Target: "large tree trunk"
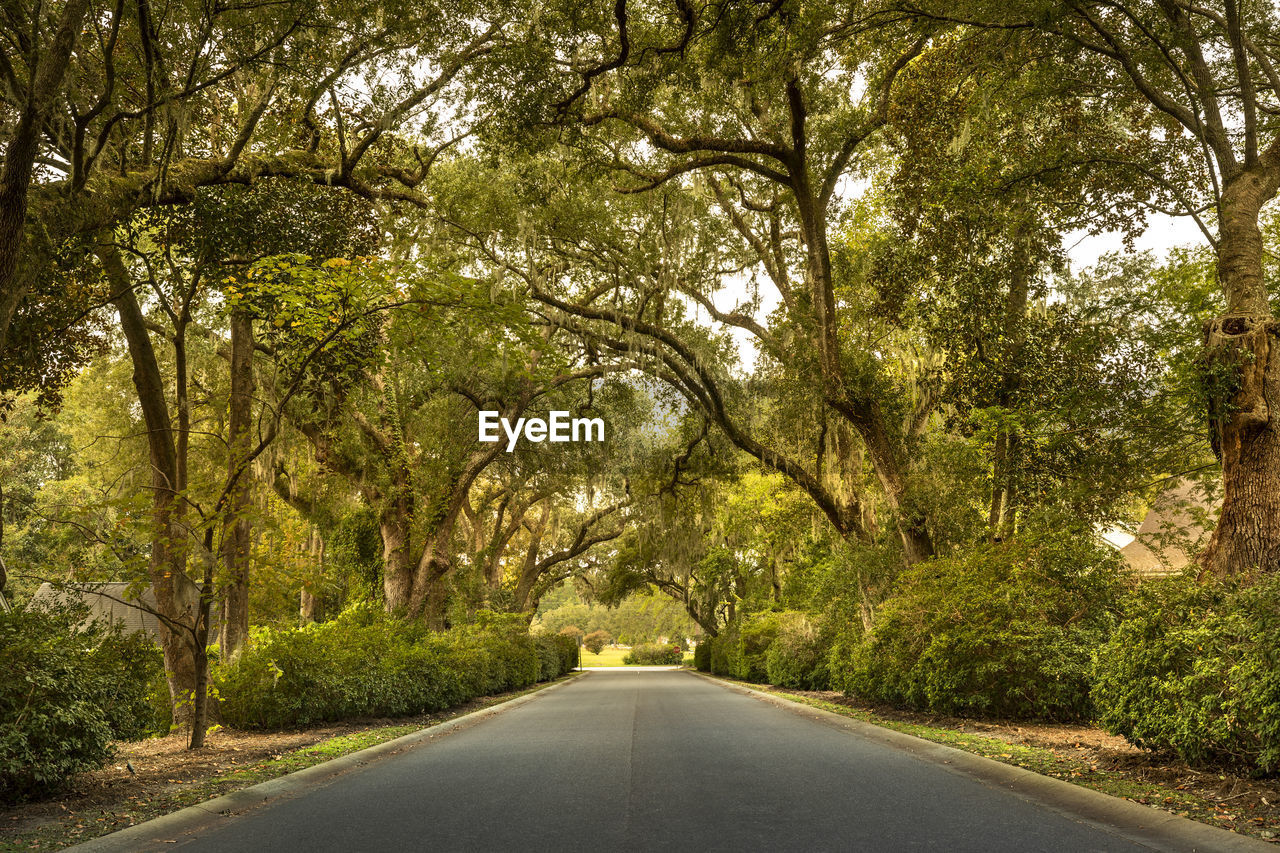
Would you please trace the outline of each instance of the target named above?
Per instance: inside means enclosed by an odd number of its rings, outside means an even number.
[[[322,618],[323,612],[320,598],[305,585],[300,590],[299,620],[303,625],[317,622]]]
[[[449,590],[446,580],[452,568],[452,564],[444,558],[432,564],[427,575],[429,581],[424,587],[420,604],[417,611],[424,623],[435,630],[447,630],[450,626],[450,621],[448,616]]]
[[[246,313],[237,309],[231,316],[230,386],[228,428],[228,477],[237,479],[226,508],[223,541],[223,561],[226,573],[225,614],[222,629],[222,654],[229,659],[238,654],[248,635],[248,595],[252,530],[248,514],[251,503],[251,480],[246,469],[247,458],[251,451],[250,423],[254,383],[252,369],[253,337],[252,318]]]
[[[198,665],[194,645],[200,595],[198,590],[185,573],[185,550],[182,546],[182,535],[175,523],[178,469],[172,429],[159,368],[142,313],[117,250],[112,245],[99,249],[99,256],[116,293],[114,301],[128,345],[133,367],[133,380],[146,426],[151,475],[152,509],[152,541],[149,569],[153,590],[161,618],[161,642],[176,724],[189,721],[196,689]]]
[[[436,521],[424,538],[424,546],[412,574],[408,611],[410,615],[423,618],[433,628],[446,627],[445,609],[448,597],[447,578],[454,568],[452,545],[455,530],[470,489],[476,478],[496,457],[499,451],[499,444],[493,444],[474,452],[456,479],[452,481],[450,491]]]
[[[1220,519],[1202,558],[1204,569],[1219,576],[1280,570],[1280,425],[1269,401],[1280,401],[1280,347],[1276,346],[1277,325],[1270,308],[1262,270],[1263,242],[1257,219],[1263,204],[1275,194],[1280,173],[1244,171],[1225,184],[1219,215],[1218,277],[1227,299],[1226,313],[1207,324],[1204,341],[1208,366],[1235,379],[1233,393],[1213,402],[1211,413],[1211,428],[1223,470],[1224,499]]]
[[[413,586],[414,570],[414,561],[410,553],[409,518],[402,515],[395,505],[384,507],[378,523],[383,546],[383,560],[384,604],[388,612],[408,611]]]
[[[514,595],[513,612],[531,612],[536,606],[530,607],[530,600],[540,575],[538,555],[550,516],[550,502],[546,502],[541,509],[538,520],[530,529],[530,539]]]
[[[410,616],[422,618],[430,627],[438,630],[446,627],[446,609],[448,601],[448,590],[446,579],[454,567],[449,548],[453,526],[451,522],[439,528],[428,542],[413,574],[408,610]]]
[[[1014,404],[1021,382],[1018,360],[1026,341],[1026,318],[1030,280],[1030,251],[1016,226],[1013,232],[1012,267],[1004,318],[1004,336],[1008,342],[1007,350],[1001,354],[1005,367],[995,403],[1004,410]],[[1019,435],[1011,429],[1002,428],[997,435],[992,460],[992,494],[988,517],[989,538],[993,541],[1011,537],[1016,529],[1017,509],[1017,475]]]
[[[894,512],[907,563],[915,563],[933,556],[934,548],[927,521],[920,510],[906,505],[906,470],[878,401],[849,386],[841,360],[839,325],[827,232],[828,211],[818,200],[808,182],[807,168],[801,165],[793,170],[793,186],[806,248],[811,307],[816,333],[816,343],[824,396],[848,421],[864,443],[874,471],[884,491],[886,502]]]

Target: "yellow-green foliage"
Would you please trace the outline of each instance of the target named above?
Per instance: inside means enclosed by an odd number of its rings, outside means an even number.
[[[726,626],[714,640],[711,655],[711,666],[713,672],[752,682],[768,682],[766,655],[779,631],[781,614],[773,612],[762,612],[744,616]]]
[[[163,681],[161,653],[144,635],[123,635],[96,628],[81,631],[77,626],[85,615],[85,610],[47,611],[34,610],[0,613],[0,738],[0,802],[10,802],[55,791],[74,773],[99,768],[112,756],[112,740],[138,738],[149,733],[155,723],[147,696],[150,683]]]
[[[840,680],[848,692],[873,700],[942,713],[1059,720],[1087,719],[1091,714],[1090,689],[1093,655],[1114,624],[1122,586],[1114,553],[1094,544],[1086,533],[1055,532],[1004,544],[981,546],[961,555],[924,562],[902,573],[889,597],[878,609],[871,632],[855,647]]]
[[[682,647],[677,643],[668,643],[666,644],[643,644],[635,646],[623,659],[625,665],[681,665],[684,654]]]
[[[787,612],[778,615],[778,633],[766,652],[766,669],[769,683],[780,687],[811,690],[826,690],[829,685],[829,673],[827,663],[827,645],[819,629],[809,617],[800,612]]]
[[[479,696],[521,688],[571,670],[577,655],[565,638],[532,638],[522,617],[481,613],[476,624],[446,632],[433,632],[418,623],[388,617],[375,607],[363,606],[347,611],[334,621],[298,629],[254,631],[248,646],[232,664],[214,668],[213,677],[222,698],[222,720],[241,728],[283,728],[363,716],[399,716],[445,709]]]
[[[1144,747],[1173,750],[1188,762],[1223,762],[1271,773],[1280,769],[1280,604],[1280,578],[1270,577],[1249,588],[1178,577],[1142,585],[1129,601],[1125,618],[1106,645],[1099,650],[1094,695],[1102,725]]]

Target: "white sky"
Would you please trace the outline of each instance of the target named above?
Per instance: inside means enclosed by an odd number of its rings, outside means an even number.
[[[1154,252],[1158,260],[1163,258],[1171,248],[1205,245],[1205,238],[1191,217],[1170,217],[1157,213],[1151,213],[1148,218],[1148,229],[1135,243],[1135,249],[1139,251],[1148,250]],[[1113,233],[1091,237],[1081,231],[1068,236],[1065,241],[1074,271],[1079,272],[1094,264],[1102,254],[1123,249],[1119,235]]]

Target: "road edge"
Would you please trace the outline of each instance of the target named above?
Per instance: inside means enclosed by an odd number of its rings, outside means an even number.
[[[852,732],[881,744],[904,751],[920,759],[989,784],[1068,817],[1089,822],[1127,840],[1164,850],[1187,851],[1276,851],[1277,847],[1267,842],[1146,806],[945,745],[805,704],[781,695],[760,690],[693,670],[685,669],[691,674],[729,690],[761,698],[785,709]]]
[[[64,849],[78,853],[133,853],[151,846],[167,843],[181,834],[257,808],[283,797],[294,796],[331,781],[336,777],[396,753],[413,748],[451,730],[478,722],[486,717],[509,710],[587,676],[589,671],[576,671],[567,678],[514,698],[324,762],[193,805],[111,833],[93,838]]]

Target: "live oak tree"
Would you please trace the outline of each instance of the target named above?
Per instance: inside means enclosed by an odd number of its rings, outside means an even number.
[[[926,19],[1040,32],[1062,47],[1063,67],[1093,88],[1097,98],[1120,109],[1141,103],[1162,127],[1144,134],[1145,157],[1118,157],[1150,180],[1165,206],[1197,218],[1216,254],[1218,279],[1225,299],[1224,311],[1204,327],[1205,366],[1224,368],[1233,378],[1210,406],[1211,434],[1222,465],[1225,496],[1217,527],[1201,559],[1206,570],[1219,575],[1275,570],[1280,564],[1280,439],[1269,402],[1280,388],[1280,358],[1273,344],[1276,328],[1263,269],[1263,243],[1258,217],[1280,188],[1280,78],[1277,36],[1280,20],[1266,4],[1134,0],[1130,2],[1072,2],[1036,5],[975,3],[942,7],[912,2],[901,7]]]
[[[565,387],[541,406],[569,412],[572,417],[599,418],[605,425],[605,440],[555,445],[522,443],[512,453],[504,453],[475,485],[464,505],[468,561],[482,576],[492,604],[515,612],[534,613],[543,595],[566,581],[592,571],[626,529],[633,498],[629,491],[634,435],[649,425],[648,411],[636,403],[644,396],[624,378],[588,379]]]
[[[892,515],[907,561],[923,560],[934,552],[928,521],[909,502],[911,417],[904,426],[885,403],[885,370],[850,325],[848,306],[832,262],[830,230],[850,181],[856,178],[879,138],[899,75],[928,43],[935,26],[880,20],[871,7],[820,3],[722,4],[619,2],[611,15],[545,14],[539,23],[545,82],[532,87],[533,109],[566,128],[564,140],[616,172],[614,184],[624,192],[661,196],[664,189],[701,184],[720,209],[717,215],[750,263],[737,269],[758,269],[782,303],[777,324],[761,323],[749,305],[719,308],[712,297],[724,282],[693,281],[672,257],[656,256],[632,268],[631,292],[667,292],[691,299],[717,323],[745,331],[800,381],[813,384],[829,417],[851,429]],[[603,304],[603,291],[550,294],[547,303],[580,320],[614,323],[631,342],[644,338],[697,405],[743,449],[797,481],[817,501],[843,536],[866,537],[862,502],[827,488],[812,469],[753,436],[725,410],[717,384],[693,360],[692,352],[651,317]],[[700,228],[686,219],[663,233]]]
[[[316,460],[326,472],[346,480],[376,512],[383,546],[383,597],[387,609],[440,626],[446,621],[450,574],[455,570],[473,487],[505,456],[506,441],[478,442],[478,411],[495,410],[510,421],[552,409],[562,391],[617,370],[614,366],[584,363],[577,348],[563,348],[564,333],[532,325],[523,305],[493,281],[466,277],[430,266],[440,259],[425,263],[438,281],[407,271],[394,286],[404,289],[406,306],[389,314],[377,340],[378,356],[346,393],[328,396],[324,405],[303,407],[292,412],[291,423],[311,442]],[[534,503],[522,497],[524,511]]]
[[[190,378],[186,372],[187,333],[206,266],[193,262],[189,276],[180,265],[170,266],[167,277],[146,263],[127,265],[119,244],[102,244],[99,253],[104,272],[119,296],[115,300],[133,368],[133,381],[145,425],[149,462],[152,524],[149,578],[155,597],[176,719],[192,722],[191,747],[203,744],[208,705],[208,647],[214,603],[218,598],[219,563],[230,556],[228,587],[248,582],[235,539],[246,509],[243,500],[252,462],[269,448],[279,433],[289,400],[343,384],[345,373],[359,369],[381,310],[361,268],[337,271],[293,262],[273,262],[266,267],[256,264],[225,294],[234,314],[265,320],[265,338],[279,369],[276,405],[262,408],[253,435],[228,435],[225,475],[212,477],[205,490],[196,490],[190,480],[188,458],[192,428],[188,397]],[[151,336],[151,327],[135,291],[135,276],[153,287],[172,323],[168,342],[173,348],[175,412],[171,413],[164,372]],[[227,614],[244,624],[248,610],[231,606]],[[216,270],[223,257],[200,259]],[[245,378],[232,376],[229,384],[233,392]],[[235,367],[234,337],[228,355]],[[249,424],[239,421],[239,428],[247,433]]]

